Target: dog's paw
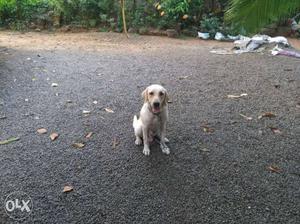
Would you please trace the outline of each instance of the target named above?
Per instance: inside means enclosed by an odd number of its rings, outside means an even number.
[[[147,156],[150,155],[150,149],[148,148],[144,148],[143,150],[143,154]]]
[[[163,153],[168,155],[169,153],[170,155],[170,148],[169,150],[168,146],[161,144],[160,147]]]
[[[138,137],[135,141],[136,146],[137,145],[141,145],[142,144],[142,140],[139,138]]]

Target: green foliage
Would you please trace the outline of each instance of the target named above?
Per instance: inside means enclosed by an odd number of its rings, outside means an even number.
[[[7,25],[11,23],[13,24],[11,24],[14,29],[18,29],[21,28],[30,22],[41,17],[41,16],[46,14],[48,10],[48,4],[47,0],[0,0],[0,25]]]
[[[203,20],[201,21],[201,25],[200,25],[202,33],[203,32],[207,32],[211,35],[209,36],[213,36],[217,33],[216,32],[220,31],[220,25],[221,27],[220,19],[216,17],[212,17],[204,16]]]
[[[225,15],[225,20],[235,25],[240,29],[245,29],[247,32],[254,33],[260,30],[264,26],[277,21],[284,17],[289,16],[295,12],[300,9],[300,0],[230,0],[230,3]]]
[[[161,17],[161,23],[164,24],[169,27],[175,27],[177,23],[178,24],[179,24],[183,27],[185,27],[191,24],[198,25],[199,25],[199,20],[201,16],[203,8],[204,8],[204,0],[162,0],[160,5],[162,9],[159,9],[160,13],[160,14],[164,14]],[[188,16],[185,19],[184,16]]]
[[[52,26],[57,27],[64,25],[70,25],[74,27],[83,27],[88,28],[100,26],[104,30],[122,31],[123,27],[119,0],[0,0],[0,26],[6,26],[17,30],[24,29],[35,23],[35,27],[44,28]],[[143,28],[149,29],[149,27],[156,28],[165,29],[169,28],[197,30],[204,30],[212,34],[221,29],[223,24],[222,12],[219,8],[224,8],[228,0],[216,0],[212,1],[204,0],[126,0],[126,18],[128,26],[136,29]],[[218,15],[216,12],[216,4],[218,7]],[[207,13],[211,16],[202,16]],[[210,13],[214,10],[214,14]]]

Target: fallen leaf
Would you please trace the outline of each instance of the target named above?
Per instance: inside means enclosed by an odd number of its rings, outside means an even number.
[[[47,133],[47,129],[43,128],[39,128],[41,129],[37,129],[37,132],[40,134],[46,134]]]
[[[119,146],[119,142],[120,143],[116,137],[114,137],[112,145],[112,148],[115,149],[118,144]]]
[[[186,14],[184,15],[183,15],[182,19],[186,20],[189,16]]]
[[[90,114],[91,112],[92,111],[85,110],[84,109],[82,113],[85,114]]]
[[[203,131],[207,133],[213,133],[214,131],[214,129],[207,126],[201,126],[203,127]]]
[[[189,76],[188,75],[186,76],[179,77],[179,80],[187,79]]]
[[[0,119],[6,119],[8,117],[4,116],[1,116]]]
[[[26,98],[25,101],[26,102],[30,101]]]
[[[83,148],[85,145],[82,143],[73,143],[72,146],[76,148]]]
[[[51,134],[50,135],[50,139],[53,141],[57,139],[59,135],[57,133],[53,133]]]
[[[170,99],[168,102],[169,103],[173,103]]]
[[[0,141],[0,145],[8,144],[19,140],[21,138],[16,137],[12,137],[6,140]]]
[[[244,96],[245,96],[249,95],[247,93],[243,93],[239,95],[227,95],[227,97],[232,99],[236,98],[240,98]]]
[[[240,114],[240,116],[241,116],[247,120],[252,120],[252,117],[247,117],[246,115]]]
[[[114,113],[114,111],[113,110],[109,108],[105,108],[104,110],[109,113]]]
[[[281,134],[282,133],[279,129],[274,127],[270,127],[271,131],[275,134]]]
[[[91,137],[93,134],[93,132],[89,132],[85,137],[86,138],[91,138]]]
[[[73,187],[71,186],[64,186],[63,191],[65,193],[73,191]]]
[[[279,167],[272,165],[268,167],[269,170],[276,173],[280,173],[280,171],[281,171]]]
[[[260,119],[264,117],[266,117],[271,118],[276,116],[274,113],[270,112],[266,112],[264,113],[257,118]]]
[[[206,152],[210,152],[210,150],[206,148],[200,148],[201,151]]]
[[[99,103],[97,101],[93,101],[93,104],[97,105],[95,104]]]
[[[58,87],[58,84],[56,83],[52,83],[51,86],[54,87]]]

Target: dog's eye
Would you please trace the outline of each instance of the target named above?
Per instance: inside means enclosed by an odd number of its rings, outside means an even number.
[[[159,95],[162,96],[165,94],[163,92],[159,92]]]
[[[152,92],[149,93],[151,96],[155,94]]]

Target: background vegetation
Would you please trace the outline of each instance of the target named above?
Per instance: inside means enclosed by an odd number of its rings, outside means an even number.
[[[218,31],[225,33],[242,33],[257,32],[262,27],[270,23],[281,21],[290,16],[294,15],[300,7],[300,0],[191,0],[126,0],[126,13],[127,27],[133,31],[145,32],[150,28],[163,30],[172,28],[184,32],[194,34],[198,31],[209,32],[213,34]],[[0,0],[0,26],[16,30],[33,29],[55,29],[64,26],[71,28],[96,28],[102,31],[122,31],[122,20],[119,0]],[[224,16],[226,20],[224,24]]]

